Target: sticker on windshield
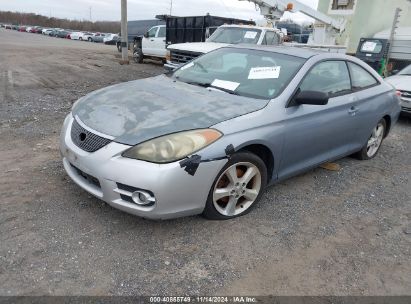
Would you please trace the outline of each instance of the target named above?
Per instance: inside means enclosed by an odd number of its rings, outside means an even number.
[[[279,78],[280,74],[281,66],[274,66],[272,67],[259,67],[251,68],[248,77],[248,79],[275,79]]]
[[[180,70],[184,70],[189,68],[193,66],[194,66],[194,62],[190,62],[192,63],[187,64],[180,68]]]
[[[373,52],[375,49],[377,45],[377,43],[376,42],[368,41],[364,43],[362,47],[362,51],[367,52]]]
[[[257,37],[257,32],[255,31],[247,31],[244,36],[245,39],[255,39],[256,35]]]
[[[211,86],[218,87],[224,89],[230,90],[231,91],[235,91],[238,87],[240,84],[240,83],[215,79],[211,84]]]

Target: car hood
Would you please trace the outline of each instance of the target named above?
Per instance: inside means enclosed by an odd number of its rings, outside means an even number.
[[[130,145],[134,145],[156,137],[176,132],[201,128],[207,128],[223,121],[262,109],[269,101],[233,95],[224,92],[212,90],[176,81],[164,75],[156,77],[128,82],[112,86],[93,92],[79,100],[73,107],[72,114],[87,126],[99,132],[113,137],[116,142]]]
[[[223,43],[205,42],[198,42],[196,43],[187,43],[173,44],[169,46],[168,47],[169,50],[176,50],[193,52],[198,53],[207,53],[220,48],[230,45],[230,44]]]
[[[394,75],[396,76],[391,76],[386,78],[385,80],[389,83],[393,85],[397,90],[406,91],[411,91],[411,76],[405,75]]]

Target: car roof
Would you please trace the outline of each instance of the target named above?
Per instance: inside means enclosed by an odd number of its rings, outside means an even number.
[[[229,48],[243,48],[248,49],[261,50],[269,52],[278,53],[302,58],[307,59],[316,55],[328,53],[328,52],[321,50],[314,49],[307,47],[302,47],[280,46],[271,46],[253,45],[249,44],[251,45],[232,45],[226,47]]]

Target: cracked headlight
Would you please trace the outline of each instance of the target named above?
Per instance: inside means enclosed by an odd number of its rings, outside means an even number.
[[[122,155],[124,157],[147,161],[157,163],[167,163],[179,160],[200,150],[219,139],[223,135],[219,131],[212,129],[198,129],[200,130],[186,131],[159,137],[139,144],[125,151]]]

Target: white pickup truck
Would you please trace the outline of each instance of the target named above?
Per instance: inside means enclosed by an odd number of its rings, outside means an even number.
[[[173,44],[168,46],[167,51],[167,63],[164,65],[166,69],[170,70],[174,69],[199,56],[219,48],[234,44],[272,45],[278,45],[282,43],[284,34],[279,29],[267,27],[261,27],[246,25],[222,25],[204,42],[187,43]]]
[[[141,37],[135,41],[133,53],[133,57],[135,62],[139,63],[143,63],[144,58],[162,59],[164,62],[166,57],[166,25],[159,25],[151,28]]]

